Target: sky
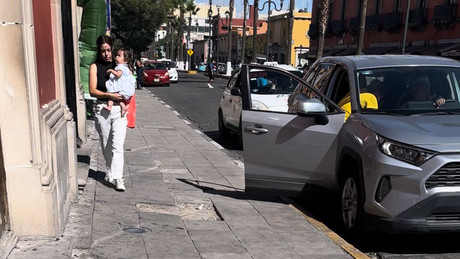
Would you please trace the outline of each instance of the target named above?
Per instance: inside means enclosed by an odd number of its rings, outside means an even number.
[[[307,8],[310,13],[311,11],[312,0],[295,0],[295,6],[294,10],[302,9]],[[234,0],[236,15],[236,17],[242,17],[243,9],[243,0]],[[214,5],[219,4],[222,6],[228,6],[229,4],[229,0],[212,0],[212,4]],[[284,0],[283,5],[283,10],[288,10],[289,8],[289,4],[290,0]],[[196,3],[202,3],[209,4],[209,0],[196,0]],[[259,8],[262,8],[262,4],[266,2],[268,2],[268,0],[259,0]],[[267,3],[264,10],[259,12],[260,13],[267,13],[268,9],[268,3]],[[273,3],[276,3],[276,7],[279,8],[279,4],[280,0],[272,0]],[[254,2],[254,0],[248,0],[249,5],[252,5]],[[272,3],[272,10],[274,6]]]

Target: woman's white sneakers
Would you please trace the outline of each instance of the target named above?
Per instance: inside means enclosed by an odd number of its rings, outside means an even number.
[[[105,181],[115,186],[115,189],[118,191],[125,191],[126,189],[124,184],[124,180],[122,179],[114,179],[109,175],[111,174],[106,174],[106,176],[104,178]]]
[[[118,191],[125,191],[126,189],[124,184],[124,180],[122,179],[118,179],[114,180],[115,182],[115,189]]]

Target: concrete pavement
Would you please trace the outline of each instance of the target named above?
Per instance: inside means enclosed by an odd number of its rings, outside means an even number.
[[[105,171],[97,133],[91,128],[89,140],[80,151],[80,183],[82,190],[77,203],[73,205],[64,235],[58,238],[42,238],[38,237],[22,238],[7,258],[200,258],[351,258],[344,250],[306,220],[300,213],[278,198],[249,196],[244,191],[244,172],[242,163],[233,159],[207,137],[182,118],[168,106],[144,89],[136,90],[137,112],[136,129],[128,129],[125,145],[125,158],[124,177],[127,190],[119,193],[104,180]]]

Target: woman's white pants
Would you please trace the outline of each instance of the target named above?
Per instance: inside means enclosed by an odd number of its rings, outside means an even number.
[[[124,159],[124,144],[127,127],[127,116],[121,117],[121,107],[118,105],[113,105],[111,111],[104,108],[107,104],[98,104],[97,106],[95,118],[96,125],[96,129],[99,133],[101,146],[107,169],[106,173],[108,174],[110,179],[122,179],[123,175]]]

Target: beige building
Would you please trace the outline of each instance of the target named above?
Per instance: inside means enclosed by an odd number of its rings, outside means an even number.
[[[14,239],[18,236],[40,235],[45,236],[59,236],[63,231],[66,224],[71,204],[75,201],[78,194],[76,177],[77,163],[76,148],[77,136],[81,141],[86,142],[86,113],[78,67],[78,23],[75,13],[78,8],[75,0],[64,1],[52,0],[0,0],[0,5],[7,8],[0,9],[1,22],[0,31],[0,57],[0,84],[1,88],[0,101],[0,230],[3,245],[14,244]],[[8,253],[8,247],[2,247],[1,252]]]

